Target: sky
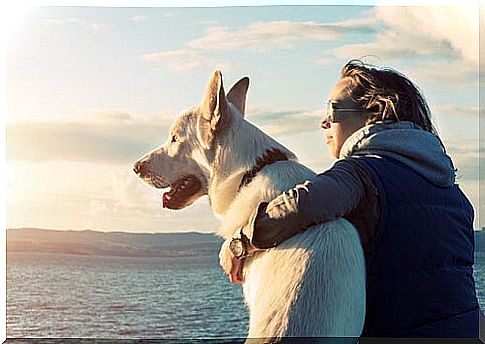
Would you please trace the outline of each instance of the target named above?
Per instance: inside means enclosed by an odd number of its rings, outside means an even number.
[[[249,76],[251,81],[247,102],[246,118],[294,151],[301,161],[318,172],[328,169],[334,161],[325,145],[324,134],[318,127],[324,104],[341,68],[349,59],[363,57],[366,62],[397,69],[409,77],[420,87],[428,101],[439,133],[458,170],[458,182],[473,204],[476,212],[475,227],[485,226],[479,218],[479,126],[478,115],[479,97],[478,66],[479,62],[478,11],[476,7],[292,6],[261,6],[256,7],[176,8],[48,7],[32,7],[9,34],[6,53],[6,141],[7,176],[6,215],[7,228],[26,227],[61,229],[141,232],[216,231],[219,225],[205,196],[183,211],[171,211],[161,208],[161,192],[143,183],[132,171],[132,163],[147,152],[166,141],[170,125],[181,110],[200,102],[211,71],[221,69],[226,88],[243,76]]]

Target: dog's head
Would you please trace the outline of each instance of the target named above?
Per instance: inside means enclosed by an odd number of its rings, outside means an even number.
[[[146,182],[157,188],[171,188],[162,195],[162,206],[171,209],[181,209],[188,206],[201,196],[208,194],[208,186],[212,171],[212,165],[216,155],[214,147],[216,141],[222,130],[232,125],[237,116],[241,117],[244,113],[246,95],[250,79],[246,77],[238,81],[226,95],[224,90],[221,71],[215,71],[209,80],[203,100],[199,106],[190,108],[180,113],[175,122],[170,129],[168,139],[165,144],[148,153],[134,164],[134,172]]]

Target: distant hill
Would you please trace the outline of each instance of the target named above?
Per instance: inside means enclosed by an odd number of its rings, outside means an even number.
[[[103,232],[88,230],[78,231],[37,229],[33,228],[7,229],[7,252],[35,252],[58,253],[89,255],[149,257],[202,255],[217,255],[223,240],[215,235],[195,232],[177,233],[159,233],[153,234],[145,233]],[[480,252],[485,252],[485,230],[475,232],[475,251]]]
[[[204,255],[217,255],[223,240],[213,234],[193,232],[181,233],[158,233],[154,234],[146,233],[103,232],[88,230],[77,231],[67,230],[53,230],[30,228],[7,229],[7,252],[36,252],[90,255],[156,257],[169,256]]]

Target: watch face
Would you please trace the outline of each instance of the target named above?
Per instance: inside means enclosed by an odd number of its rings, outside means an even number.
[[[243,243],[241,239],[236,238],[232,240],[230,244],[230,248],[233,254],[236,258],[238,258],[242,256],[244,252],[244,247]]]

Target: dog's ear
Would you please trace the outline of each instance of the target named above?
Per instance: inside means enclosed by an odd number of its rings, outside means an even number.
[[[227,109],[227,105],[226,98],[223,86],[222,74],[218,69],[212,73],[206,88],[206,92],[203,100],[202,105],[203,114],[206,119],[211,120],[214,115],[219,116]]]
[[[209,148],[218,126],[220,125],[221,119],[228,110],[228,106],[223,86],[222,74],[219,70],[215,70],[211,76],[206,88],[206,92],[201,107],[202,117],[199,123],[199,135],[201,136],[202,142],[207,149]]]
[[[236,83],[232,86],[227,95],[227,100],[235,106],[244,117],[247,91],[249,86],[249,77],[245,77],[241,79]]]

